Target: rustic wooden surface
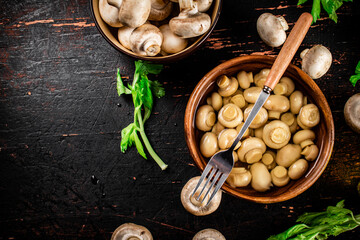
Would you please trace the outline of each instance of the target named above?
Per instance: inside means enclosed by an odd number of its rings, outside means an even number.
[[[297,0],[278,1],[272,0],[224,1],[221,17],[213,33],[204,46],[193,55],[177,63],[167,64],[164,70],[157,78],[166,87],[166,97],[156,101],[154,113],[146,125],[146,131],[157,152],[169,165],[169,170],[162,172],[151,159],[145,161],[131,148],[125,155],[119,151],[120,131],[132,121],[133,109],[131,99],[117,96],[115,86],[116,67],[120,69],[123,76],[131,79],[134,68],[133,59],[119,53],[106,42],[95,27],[87,0],[60,1],[56,0],[17,0],[9,1],[3,0],[0,5],[0,207],[0,239],[109,239],[114,229],[122,223],[131,222],[146,226],[153,234],[155,239],[190,239],[199,230],[210,227],[218,229],[229,239],[264,239],[270,235],[281,232],[294,224],[297,216],[306,211],[320,211],[342,199],[346,200],[345,205],[356,213],[360,213],[360,198],[356,188],[360,180],[360,135],[353,132],[345,123],[343,115],[343,106],[351,95],[360,91],[360,85],[352,87],[348,80],[360,58],[359,30],[360,8],[359,1],[344,4],[338,12],[339,20],[337,24],[328,19],[324,13],[319,21],[312,26],[300,49],[322,43],[332,51],[334,62],[327,75],[316,81],[325,94],[333,113],[336,129],[336,141],[330,163],[316,184],[298,197],[282,203],[265,205],[241,200],[225,194],[220,208],[214,214],[204,217],[195,217],[185,211],[181,205],[179,195],[182,187],[189,178],[200,174],[189,155],[183,132],[183,117],[188,98],[197,82],[206,72],[227,59],[247,54],[277,55],[280,50],[268,47],[260,39],[256,32],[255,23],[258,16],[264,12],[283,15],[292,26],[302,12],[311,10],[311,1],[302,7],[296,6]],[[360,229],[342,234],[336,239],[360,239]],[[293,62],[299,66],[300,62],[298,53]]]

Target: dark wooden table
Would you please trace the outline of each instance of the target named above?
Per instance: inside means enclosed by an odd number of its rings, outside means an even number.
[[[270,235],[281,232],[294,224],[297,217],[305,211],[320,211],[344,198],[346,207],[360,214],[360,198],[356,188],[360,180],[360,135],[353,132],[344,122],[343,107],[350,95],[360,92],[360,83],[354,88],[348,80],[360,58],[359,30],[360,8],[359,1],[344,4],[338,11],[339,20],[337,24],[327,18],[325,14],[311,28],[300,49],[322,43],[333,53],[333,63],[329,72],[316,82],[323,91],[331,107],[336,129],[336,140],[331,160],[319,180],[308,190],[296,198],[281,203],[265,205],[253,203],[224,194],[220,208],[213,214],[203,217],[196,217],[185,211],[181,204],[179,195],[182,187],[189,178],[200,174],[190,156],[184,139],[183,120],[186,103],[195,85],[203,75],[220,63],[231,58],[248,54],[262,54],[276,56],[280,49],[267,47],[259,38],[255,25],[257,17],[264,12],[283,15],[289,23],[294,23],[302,12],[311,10],[311,1],[298,8],[296,0],[278,1],[272,0],[224,1],[221,17],[213,33],[204,46],[193,55],[176,63],[168,64],[158,78],[165,86],[167,96],[156,101],[154,113],[146,125],[146,131],[157,152],[169,165],[168,170],[162,172],[152,159],[143,160],[132,147],[125,155],[120,152],[120,131],[132,121],[133,108],[131,99],[116,96],[116,69],[120,68],[123,77],[131,79],[134,69],[134,59],[119,53],[106,42],[95,27],[88,0],[61,1],[57,0],[17,0],[9,1],[3,0],[0,5],[0,137],[0,239],[109,239],[115,228],[126,221],[146,226],[153,234],[155,239],[190,239],[199,230],[210,227],[218,229],[229,239],[264,239]],[[360,229],[342,234],[336,239],[360,239]],[[292,62],[300,66],[299,53]],[[98,184],[91,180],[92,175],[99,180]]]

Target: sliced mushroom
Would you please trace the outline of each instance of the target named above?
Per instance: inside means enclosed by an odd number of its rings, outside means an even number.
[[[224,126],[228,128],[234,128],[241,123],[243,119],[243,115],[242,111],[239,107],[234,104],[230,103],[228,103],[221,108],[218,114],[218,121]]]
[[[148,20],[153,21],[161,21],[165,19],[171,14],[172,10],[172,2],[171,2],[168,0],[151,0],[151,8]]]
[[[304,104],[304,96],[302,92],[300,91],[294,91],[290,96],[290,111],[294,114],[298,114],[301,108]]]
[[[182,204],[187,211],[194,215],[199,216],[203,216],[208,215],[216,211],[220,204],[222,195],[222,191],[221,190],[217,192],[211,202],[207,206],[208,199],[210,198],[210,194],[208,194],[206,199],[202,199],[208,189],[209,185],[206,186],[205,190],[200,197],[199,195],[206,181],[203,182],[193,196],[193,192],[201,176],[197,176],[192,178],[186,183],[181,192],[181,200]],[[197,200],[198,196],[199,200]]]
[[[270,170],[276,167],[276,163],[275,159],[276,157],[276,153],[272,151],[269,150],[265,152],[262,157],[261,161],[267,168],[268,169]]]
[[[201,106],[200,106],[198,110],[197,110],[195,122],[197,128],[202,131],[206,132],[211,130],[212,126],[214,126],[216,119],[216,115],[213,108],[209,105],[203,105]]]
[[[301,154],[305,156],[305,159],[309,161],[313,161],[317,158],[319,151],[319,150],[317,146],[318,145],[312,144],[314,145],[306,146],[304,149],[301,153]]]
[[[321,45],[315,45],[310,49],[306,49],[302,51],[300,56],[302,59],[302,70],[308,74],[312,79],[317,79],[323,76],[329,69],[331,65],[332,61],[332,56],[330,51],[325,47]]]
[[[294,144],[287,144],[287,145],[278,150],[276,156],[276,163],[279,165],[287,168],[288,167],[301,157],[301,149],[300,145]]]
[[[172,31],[177,35],[184,38],[190,38],[199,36],[207,32],[211,25],[211,19],[208,14],[199,12],[198,9],[197,3],[194,3],[193,0],[179,0],[180,9],[181,11],[179,15],[175,17],[170,20],[169,25]]]
[[[279,149],[286,145],[289,141],[291,137],[291,133],[288,125],[279,120],[274,120],[269,123],[265,125],[263,131],[263,135],[262,137],[266,145],[271,148],[275,149]]]
[[[282,166],[276,166],[275,168],[271,170],[270,175],[271,173],[272,182],[275,186],[280,187],[282,187],[289,183],[290,179],[288,175],[288,172],[286,168]]]
[[[265,143],[260,139],[255,137],[251,137],[242,141],[242,143],[240,147],[237,152],[240,161],[249,163],[250,164],[257,162],[261,160],[262,156],[266,150],[266,148]]]
[[[262,90],[262,88],[258,87],[251,87],[249,88],[244,90],[244,97],[247,102],[251,103],[255,103],[259,96]]]
[[[237,91],[238,87],[238,82],[236,78],[232,77],[230,78],[225,75],[221,75],[217,80],[216,82],[219,88],[218,91],[220,95],[224,97],[228,97],[235,93]]]
[[[254,78],[254,82],[256,86],[261,88],[262,89],[264,85],[264,83],[266,80],[266,79],[270,72],[270,69],[269,69],[265,68],[267,69],[262,69],[259,73],[255,74]]]
[[[130,37],[135,28],[125,26],[118,28],[118,39],[121,44],[126,48],[130,50],[131,50],[131,48]]]
[[[257,23],[257,30],[260,37],[266,44],[272,47],[279,47],[285,42],[286,38],[286,32],[284,32],[288,30],[288,25],[285,19],[281,16],[277,17],[270,13],[264,13],[258,18]]]
[[[231,171],[227,179],[226,180],[229,185],[233,187],[244,187],[248,185],[251,181],[251,173],[246,169],[242,167],[234,167]]]
[[[165,24],[159,27],[159,28],[163,36],[163,41],[161,46],[161,50],[165,52],[167,54],[173,54],[181,51],[187,47],[188,41],[189,40],[180,37],[173,33],[170,28],[168,24]]]
[[[360,93],[356,93],[358,94],[355,94],[347,100],[347,101],[344,108],[344,114],[346,123],[350,126],[351,129],[358,133],[360,133]]]
[[[295,85],[293,81],[288,77],[282,77],[279,82],[275,87],[273,91],[274,91],[274,94],[279,95],[281,95],[290,96],[290,95],[295,89]]]
[[[119,9],[120,8],[114,5],[115,4],[110,4],[108,0],[99,0],[99,10],[101,18],[109,25],[113,27],[119,27],[123,26],[118,17]],[[121,2],[121,0],[119,0],[116,2]]]
[[[207,98],[207,104],[212,106],[213,107],[215,111],[219,111],[223,105],[223,100],[221,96],[218,92],[213,92],[210,97]]]
[[[304,175],[307,170],[309,165],[307,161],[303,159],[300,159],[295,162],[289,167],[288,172],[289,177],[293,180],[297,180],[298,179],[302,176]]]
[[[125,223],[116,228],[111,237],[111,240],[128,240],[130,239],[153,240],[152,234],[151,233],[148,229],[143,226],[131,223]]]
[[[308,128],[310,128],[316,126],[320,121],[320,115],[319,110],[317,106],[313,104],[307,104],[301,108],[299,113],[297,117],[298,119],[298,123],[300,126],[300,127],[304,126]]]
[[[151,9],[151,0],[122,0],[122,2],[118,15],[119,20],[123,25],[136,28],[139,27],[144,24],[147,20],[149,16]]]
[[[264,105],[264,108],[268,110],[280,112],[285,112],[289,110],[290,108],[290,103],[287,97],[280,95],[270,95]]]
[[[209,158],[215,154],[219,149],[217,137],[215,133],[210,132],[206,132],[202,137],[200,141],[200,151],[203,156]]]
[[[241,88],[244,89],[245,89],[249,88],[252,82],[254,82],[253,75],[253,73],[251,72],[240,71],[237,75],[237,79]]]
[[[220,149],[228,149],[232,144],[238,133],[235,129],[225,129],[219,133],[218,138],[218,144]],[[237,149],[240,145],[240,143],[238,143],[237,147],[234,149]]]
[[[209,229],[204,229],[200,231],[194,236],[192,240],[226,240],[226,239],[219,231],[214,229],[208,228]]]
[[[252,164],[250,168],[250,171],[252,176],[251,185],[253,189],[260,192],[264,192],[268,190],[269,190],[272,185],[271,180],[271,176],[267,168],[264,164],[260,162],[255,162],[257,163]]]
[[[268,113],[265,108],[261,107],[257,114],[253,120],[249,127],[255,129],[261,127],[267,122],[268,118]],[[245,109],[244,114],[244,120],[246,121],[247,118],[253,108],[254,104],[249,104],[247,108]]]
[[[161,31],[155,26],[147,23],[137,28],[132,32],[130,36],[130,40],[131,50],[135,53],[144,56],[155,56],[160,52],[162,43],[163,41],[163,37]]]
[[[302,149],[306,147],[307,146],[314,144],[313,140],[316,138],[315,134],[312,130],[306,129],[308,130],[301,130],[295,133],[293,137],[293,140],[294,144],[300,144],[300,145]]]

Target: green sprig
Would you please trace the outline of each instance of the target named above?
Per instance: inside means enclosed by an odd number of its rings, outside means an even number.
[[[349,80],[354,87],[355,87],[356,84],[360,78],[360,61],[359,61],[355,69],[355,75],[352,75]]]

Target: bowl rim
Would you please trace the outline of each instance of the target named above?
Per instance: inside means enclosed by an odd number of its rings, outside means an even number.
[[[323,93],[313,79],[293,64],[289,64],[287,69],[292,68],[298,73],[304,74],[306,77],[308,82],[303,81],[317,93],[320,100],[323,104],[325,109],[324,111],[330,116],[325,118],[325,125],[329,127],[328,131],[329,140],[324,144],[328,151],[323,153],[323,160],[315,164],[320,164],[315,168],[309,169],[306,176],[310,174],[310,170],[313,176],[312,178],[308,178],[294,189],[288,191],[276,196],[252,196],[238,192],[236,189],[231,187],[225,183],[222,187],[223,190],[231,195],[247,200],[263,204],[274,203],[285,201],[295,197],[302,193],[313,185],[321,175],[325,169],[330,159],[333,150],[335,135],[335,129],[331,110]],[[254,61],[268,63],[274,63],[275,57],[260,55],[245,55],[228,60],[218,65],[207,73],[197,84],[191,94],[188,101],[185,112],[184,122],[185,138],[190,154],[196,165],[202,173],[206,165],[201,159],[197,153],[196,144],[190,144],[196,141],[194,128],[195,124],[195,117],[196,111],[200,104],[199,101],[203,95],[203,89],[205,93],[209,89],[213,78],[225,72],[225,65],[227,69],[239,65],[239,62],[246,61],[250,62]]]
[[[135,53],[125,51],[117,46],[117,45],[113,43],[102,29],[100,25],[97,20],[94,9],[94,0],[90,0],[90,9],[92,17],[96,27],[105,40],[113,47],[117,50],[126,55],[136,59],[148,61],[159,62],[170,62],[177,61],[188,56],[203,45],[212,33],[217,23],[221,13],[223,0],[218,0],[219,2],[214,19],[208,31],[205,33],[191,45],[181,51],[177,53],[165,56],[159,56],[149,57],[136,55]]]

